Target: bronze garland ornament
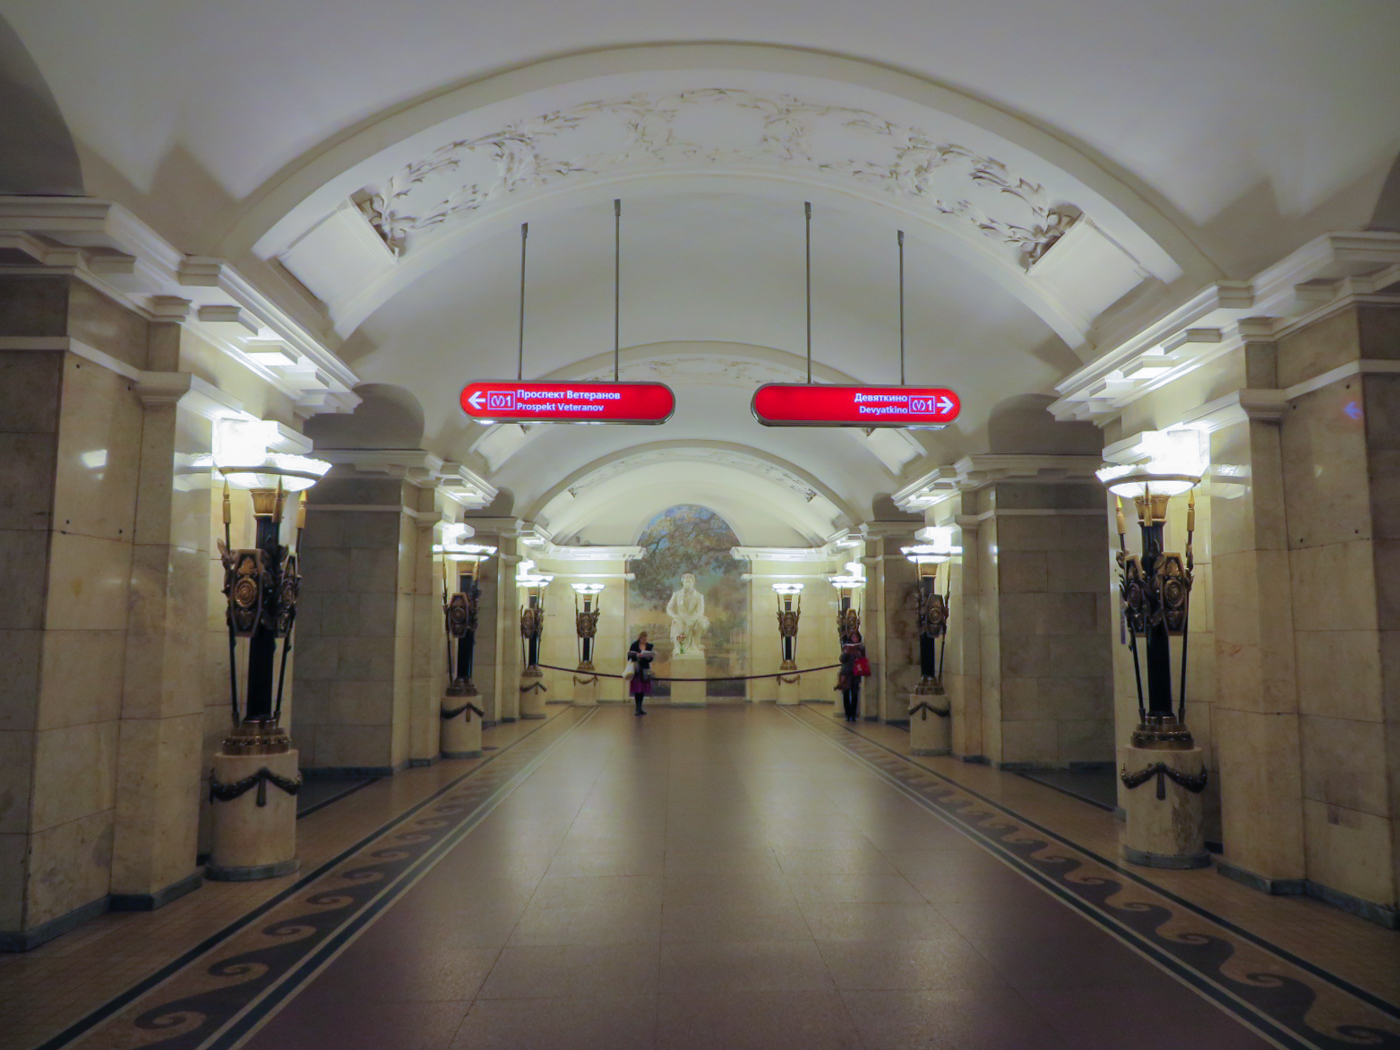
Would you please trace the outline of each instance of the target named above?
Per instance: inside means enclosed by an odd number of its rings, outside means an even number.
[[[1134,773],[1129,773],[1125,766],[1121,767],[1120,778],[1126,788],[1132,790],[1143,784],[1153,777],[1157,777],[1156,796],[1158,800],[1165,800],[1165,780],[1169,779],[1192,793],[1200,793],[1207,786],[1207,772],[1203,766],[1199,774],[1193,775],[1184,773],[1158,762]]]
[[[293,778],[286,778],[274,773],[265,766],[249,776],[230,783],[219,783],[211,770],[209,798],[211,804],[217,801],[225,802],[235,800],[253,788],[257,787],[256,805],[261,808],[267,805],[266,785],[270,783],[292,797],[297,795],[303,783],[300,774]]]

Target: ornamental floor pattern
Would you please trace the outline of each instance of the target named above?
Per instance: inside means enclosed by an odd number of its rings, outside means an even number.
[[[211,884],[153,914],[108,915],[26,955],[0,956],[0,1050],[246,1047],[267,1050],[319,1047],[454,1050],[496,1047],[1058,1047],[1207,1048],[1400,1046],[1400,936],[1310,900],[1265,897],[1208,871],[1156,872],[1121,866],[1113,815],[1031,780],[950,759],[910,759],[903,730],[834,721],[827,706],[732,705],[631,716],[630,707],[552,708],[549,721],[493,728],[487,760],[443,763],[372,783],[310,814],[298,825],[302,872],[259,884]]]

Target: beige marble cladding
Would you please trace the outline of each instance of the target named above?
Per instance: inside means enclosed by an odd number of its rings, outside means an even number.
[[[404,500],[417,491],[398,479],[358,476],[338,467],[310,492],[302,561],[303,581],[296,642],[299,657],[294,677],[298,706],[293,732],[305,768],[397,769],[408,761],[411,683],[413,551],[416,547],[414,519],[404,514]]]
[[[1103,491],[1095,482],[1032,484],[1015,482],[994,485],[986,505],[995,522],[999,617],[999,684],[1001,752],[995,761],[1012,766],[1067,767],[1071,764],[1113,761],[1113,662],[1109,634],[1116,609],[1111,597],[1106,558],[1109,539],[1102,512]]]

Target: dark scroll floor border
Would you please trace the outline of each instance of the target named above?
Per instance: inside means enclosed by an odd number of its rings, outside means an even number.
[[[1136,885],[1315,978],[1336,992],[1356,999],[1389,1018],[1400,1020],[1400,1007],[1388,1001],[1143,878],[1116,863],[913,758],[847,727],[829,723],[824,714],[803,709],[801,715],[785,708],[784,713],[842,753],[860,763],[897,790],[1002,860],[1042,889],[1148,959],[1261,1036],[1291,1050],[1311,1050],[1339,1046],[1400,1046],[1400,1036],[1359,1026],[1336,1026],[1342,1039],[1270,1013],[1262,1005],[1245,1000],[1210,974],[1171,954],[1162,943],[1107,913],[1102,907],[1035,866],[952,806],[944,806],[881,765],[892,759],[947,786],[938,790],[957,792],[1042,837],[1085,857],[1111,874]],[[877,749],[882,755],[863,754],[862,749]]]
[[[183,970],[310,886],[380,838],[454,790],[550,723],[540,725],[507,744],[408,809],[376,828],[275,895],[223,927],[154,972],[108,1000],[42,1043],[37,1044],[32,1050],[59,1050],[70,1045]],[[298,820],[310,814],[298,814]]]

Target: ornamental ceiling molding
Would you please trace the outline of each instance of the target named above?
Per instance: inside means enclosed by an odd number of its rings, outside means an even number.
[[[456,222],[509,195],[587,176],[608,176],[663,167],[741,171],[778,167],[850,182],[915,202],[943,223],[989,239],[1003,256],[1027,272],[1079,219],[1084,211],[998,159],[866,110],[809,101],[790,94],[721,87],[592,100],[511,123],[484,134],[445,143],[355,196],[365,216],[396,256],[410,254],[425,235]],[[861,149],[856,157],[835,152],[841,138],[855,139],[845,147]],[[715,120],[713,110],[725,110],[725,121]]]
[[[973,492],[990,484],[1013,481],[1055,484],[1093,479],[1103,461],[1100,456],[989,453],[966,456],[949,465],[938,466],[893,494],[892,500],[899,509],[908,513],[923,512],[964,492]]]

